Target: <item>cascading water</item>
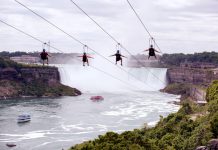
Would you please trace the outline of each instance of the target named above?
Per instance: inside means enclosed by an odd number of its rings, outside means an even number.
[[[122,82],[112,78],[99,71],[96,70],[91,67],[85,67],[78,65],[72,65],[67,64],[59,66],[59,70],[61,78],[61,82],[66,85],[70,86],[75,87],[83,91],[96,92],[110,92],[123,91],[134,90],[153,91],[157,91],[165,87],[166,85],[166,73],[167,69],[165,68],[130,68],[122,67],[127,71],[125,72],[113,66],[109,68],[102,68],[101,66],[101,69],[120,79],[124,81],[125,83]],[[128,72],[129,74],[125,73]]]

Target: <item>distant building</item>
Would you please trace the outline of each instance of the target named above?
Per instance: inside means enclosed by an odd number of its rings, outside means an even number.
[[[180,63],[180,67],[187,68],[196,68],[207,69],[211,69],[216,68],[216,65],[215,65],[211,63],[201,62],[183,62],[185,63]]]
[[[39,63],[40,62],[40,58],[38,57],[36,57],[28,55],[21,55],[23,56],[10,57],[10,60],[20,63],[31,63],[29,64],[34,63]]]

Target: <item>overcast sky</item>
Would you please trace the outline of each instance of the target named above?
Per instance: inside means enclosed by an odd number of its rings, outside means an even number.
[[[190,53],[208,51],[218,51],[218,0],[133,0],[130,1],[142,19],[150,32],[156,40],[163,53]],[[103,32],[86,16],[68,0],[18,0],[22,3],[26,5],[61,28],[81,41],[102,54],[107,56],[115,52],[116,43],[112,40]],[[125,0],[73,0],[82,8],[119,41],[130,51],[134,54],[141,53],[141,51],[148,48],[149,37],[141,25]],[[46,42],[51,40],[51,45],[60,49],[64,52],[83,52],[82,45],[76,42],[24,8],[13,0],[0,0],[0,19]],[[0,51],[41,51],[42,44],[28,37],[5,25],[0,22]],[[51,50],[51,52],[56,52],[56,50]],[[126,54],[124,50],[121,53]]]

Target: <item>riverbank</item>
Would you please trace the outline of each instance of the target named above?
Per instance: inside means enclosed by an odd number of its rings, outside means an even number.
[[[180,105],[183,101],[187,100],[187,99],[197,104],[204,105],[206,102],[206,92],[207,88],[203,86],[190,84],[180,83],[171,83],[173,84],[168,84],[165,88],[160,90],[160,91],[165,93],[177,95],[181,95],[180,100],[180,102],[172,102],[172,103]]]
[[[23,99],[28,98],[44,97],[48,97],[52,98],[62,96],[76,96],[81,95],[81,92],[78,90],[77,89],[66,86],[59,83],[56,83],[52,85],[49,85],[40,81],[36,81],[28,83],[25,83],[17,81],[5,80],[1,80],[0,83],[0,99],[4,99],[25,98]]]
[[[10,60],[1,58],[0,61],[0,99],[20,98],[31,97],[48,97],[69,96],[76,96],[81,95],[81,92],[78,90],[62,84],[60,82],[60,76],[57,68],[56,67],[52,67],[36,65],[28,65],[18,64]]]

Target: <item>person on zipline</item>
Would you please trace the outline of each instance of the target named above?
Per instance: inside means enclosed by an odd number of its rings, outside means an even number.
[[[87,56],[86,52],[84,52],[82,56],[76,56],[78,57],[82,57],[83,65],[84,67],[86,62],[88,67],[89,65],[88,57],[89,58],[94,58],[90,56]]]
[[[122,65],[122,57],[128,58],[120,54],[119,50],[117,50],[117,53],[113,55],[112,55],[109,57],[115,56],[116,58],[116,64],[117,66],[117,62],[120,61],[121,61],[121,67]]]
[[[47,62],[47,66],[48,64],[48,56],[51,57],[45,50],[46,49],[43,49],[43,53],[42,51],[40,55],[43,62],[43,67],[45,63],[45,61],[47,61],[46,64]]]
[[[154,56],[156,60],[157,58],[155,52],[159,53],[161,52],[157,51],[154,47],[153,49],[153,45],[150,45],[150,48],[146,50],[143,51],[149,51],[149,55],[148,58],[149,60],[150,56]]]

